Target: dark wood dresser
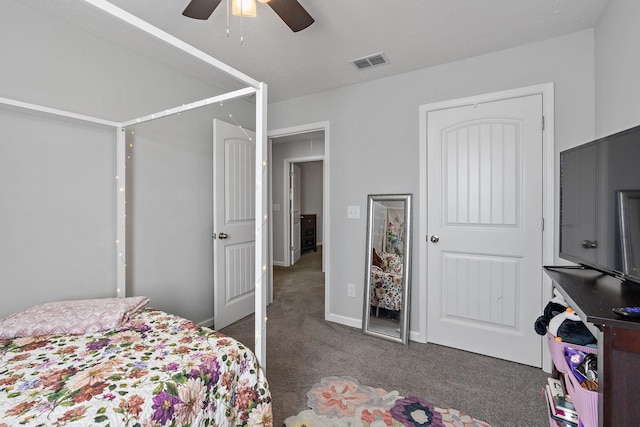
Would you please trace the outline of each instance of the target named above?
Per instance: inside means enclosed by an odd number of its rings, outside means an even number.
[[[303,214],[301,217],[301,252],[309,250],[317,251],[316,226],[316,214]]]
[[[640,425],[640,347],[640,320],[626,319],[613,313],[611,309],[615,307],[640,306],[640,285],[626,282],[591,269],[575,269],[559,267],[545,267],[546,273],[552,278],[554,287],[561,293],[568,303],[579,315],[583,321],[590,322],[598,328],[598,377],[599,381],[598,400],[598,427],[616,427]]]

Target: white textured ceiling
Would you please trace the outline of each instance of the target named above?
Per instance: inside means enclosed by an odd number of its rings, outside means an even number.
[[[593,27],[609,0],[298,0],[316,20],[309,28],[294,34],[266,4],[258,3],[258,17],[242,19],[244,43],[240,45],[240,19],[232,16],[230,20],[230,36],[226,37],[227,17],[224,0],[208,21],[199,21],[184,17],[181,13],[189,0],[111,0],[114,4],[254,78],[268,84],[270,102],[286,99],[423,68],[567,34]],[[174,53],[135,31],[113,23],[113,18],[78,0],[20,0],[20,2],[45,13],[54,15],[97,35],[168,63],[211,83],[234,88],[197,61]],[[359,71],[348,61],[383,51],[390,64]]]

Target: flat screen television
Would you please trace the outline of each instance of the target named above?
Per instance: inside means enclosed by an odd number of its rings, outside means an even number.
[[[561,152],[560,157],[560,222],[559,257],[607,273],[625,280],[640,283],[640,125]]]

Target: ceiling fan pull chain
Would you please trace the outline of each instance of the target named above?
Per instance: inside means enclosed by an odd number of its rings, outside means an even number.
[[[229,17],[230,11],[229,4],[230,0],[227,0],[226,3],[227,12],[226,15],[226,34],[227,38],[229,38],[230,32],[229,21]]]
[[[244,44],[243,43],[243,13],[241,13],[240,20],[240,45]]]

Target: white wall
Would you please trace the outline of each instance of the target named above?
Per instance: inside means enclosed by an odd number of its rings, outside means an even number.
[[[640,27],[637,22],[640,15],[640,3],[636,0],[610,0],[595,29],[595,56],[596,78],[595,84],[596,104],[596,129],[598,138],[640,124],[640,55],[638,55],[638,46],[640,46]]]
[[[276,129],[329,120],[331,126],[330,179],[329,197],[332,211],[328,254],[329,319],[356,325],[361,319],[364,276],[366,214],[359,220],[349,220],[346,216],[348,205],[359,205],[362,212],[366,212],[366,198],[368,193],[414,193],[414,207],[420,206],[418,177],[419,169],[418,107],[424,104],[497,91],[551,82],[555,82],[555,133],[556,151],[590,139],[594,136],[594,38],[592,29],[567,36],[396,76],[272,104],[269,110],[269,129]],[[425,291],[425,284],[417,283],[417,267],[413,272],[413,301],[419,301],[419,295]],[[412,304],[412,330],[427,326],[416,324],[418,311],[426,308]],[[347,297],[347,283],[357,283],[356,298]],[[418,240],[425,237],[413,235],[414,255]],[[416,226],[419,213],[415,207],[413,214]],[[414,258],[413,265],[418,266],[422,261]]]
[[[53,300],[115,296],[115,132],[37,115],[0,109],[0,293],[0,317],[37,303]],[[255,107],[249,102],[235,101],[139,126],[128,136],[133,146],[127,173],[130,193],[127,200],[130,228],[128,255],[129,295],[148,295],[152,305],[197,321],[210,321],[213,315],[211,222],[212,190],[211,168],[212,117],[226,118],[230,112],[244,127],[253,127]],[[3,1],[0,16],[0,96],[114,120],[130,119],[214,95],[222,91],[168,66],[157,63],[13,1]]]
[[[115,158],[113,147],[115,131],[50,119],[0,109],[0,293],[0,317],[39,303],[54,299],[106,297],[115,295],[115,184],[114,180]]]

